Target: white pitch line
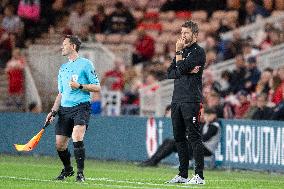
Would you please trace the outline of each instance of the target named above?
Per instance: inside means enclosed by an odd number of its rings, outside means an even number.
[[[169,187],[187,188],[190,187],[192,188],[192,185],[183,185],[185,186],[173,184],[160,184],[152,183],[138,182],[123,180],[116,180],[105,178],[86,178],[87,180],[96,181],[101,181],[117,183],[126,184],[146,185],[156,186]],[[52,180],[44,179],[27,178],[23,177],[7,176],[0,176],[0,179],[3,178],[18,180],[34,181],[45,182],[53,182],[58,183],[75,184],[73,183],[75,182],[61,181]],[[154,187],[138,186],[129,186],[113,185],[109,185],[93,183],[89,183],[85,182],[85,183],[74,183],[76,184],[81,184],[94,185],[110,187],[114,186],[118,188],[140,188],[151,189]],[[163,188],[159,188],[155,187],[155,189],[161,189]]]
[[[137,181],[121,180],[117,180],[106,178],[86,178],[87,180],[96,181],[102,181],[115,183],[128,184],[144,185],[153,186],[154,187],[139,186],[132,186],[114,185],[102,184],[94,183],[90,183],[86,182],[82,183],[78,183],[65,181],[60,181],[44,179],[28,178],[24,177],[6,176],[1,176],[0,174],[0,179],[2,178],[18,180],[34,181],[43,182],[50,182],[66,184],[82,184],[94,186],[101,186],[111,188],[132,188],[141,189],[139,188],[151,189],[155,187],[155,189],[162,189],[166,187],[186,188],[206,188],[215,189],[234,188],[231,186],[218,186],[198,185],[189,185],[169,184],[164,184],[150,183]],[[275,187],[271,186],[267,188],[277,188]],[[157,188],[157,186],[161,186],[163,188]],[[224,180],[218,180],[222,182]]]
[[[28,178],[22,177],[6,176],[0,176],[0,178],[12,179],[17,180],[31,181],[46,182],[50,182],[66,184],[81,184],[95,186],[100,186],[112,188],[134,188],[139,189],[143,188],[148,189],[154,189],[151,187],[152,188],[148,187],[132,186],[113,185],[102,184],[92,183],[83,182],[85,183],[79,183],[64,181],[58,181],[52,180],[40,179]],[[156,188],[159,189],[163,189],[161,188]]]

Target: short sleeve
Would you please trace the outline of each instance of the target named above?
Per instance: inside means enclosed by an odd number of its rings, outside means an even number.
[[[63,92],[63,88],[61,76],[61,71],[60,69],[58,76],[58,89],[59,93],[62,93]]]
[[[92,62],[91,62],[87,63],[87,64],[85,68],[85,71],[87,79],[89,82],[89,84],[94,84],[99,85],[99,83],[100,85],[99,80],[96,73],[94,66]]]

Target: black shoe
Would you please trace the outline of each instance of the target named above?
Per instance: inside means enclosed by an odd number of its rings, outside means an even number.
[[[74,172],[72,166],[70,169],[66,170],[67,169],[62,169],[61,173],[60,174],[56,179],[57,180],[64,180],[68,177],[70,177],[74,175]]]
[[[77,173],[76,182],[85,182],[85,178],[83,173],[81,172],[79,172]]]

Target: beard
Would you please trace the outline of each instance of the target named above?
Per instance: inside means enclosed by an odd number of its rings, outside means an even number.
[[[191,45],[193,40],[193,38],[188,38],[190,39],[186,39],[185,42],[185,46]]]

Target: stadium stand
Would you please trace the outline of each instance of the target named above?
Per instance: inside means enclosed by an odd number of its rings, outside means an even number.
[[[44,110],[48,110],[56,92],[54,88],[56,75],[51,76],[46,73],[55,73],[59,66],[64,60],[59,55],[60,42],[63,34],[72,33],[70,17],[80,10],[91,18],[86,25],[90,25],[90,30],[84,31],[82,36],[87,48],[81,53],[94,60],[97,71],[101,77],[107,71],[111,69],[115,57],[121,57],[124,61],[126,68],[124,75],[125,80],[124,87],[121,91],[121,108],[125,102],[130,103],[136,108],[140,106],[140,114],[144,116],[144,112],[149,112],[160,115],[166,103],[170,103],[171,81],[164,81],[167,65],[171,62],[169,57],[173,57],[175,41],[179,35],[179,26],[186,20],[191,19],[199,23],[200,29],[199,42],[205,49],[207,53],[207,67],[216,80],[223,82],[222,73],[229,73],[235,70],[235,56],[244,52],[246,72],[249,66],[247,59],[250,55],[257,56],[257,68],[261,71],[268,67],[273,68],[275,73],[282,64],[283,34],[283,3],[277,0],[272,5],[270,1],[257,2],[249,1],[212,1],[212,5],[205,7],[199,2],[179,8],[175,3],[169,8],[166,0],[151,1],[147,0],[139,1],[122,0],[120,6],[122,5],[124,15],[132,15],[135,20],[136,26],[126,35],[122,33],[109,34],[104,23],[110,14],[116,11],[117,1],[85,0],[83,3],[56,1],[54,5],[42,1],[41,5],[46,7],[42,10],[39,22],[36,26],[31,24],[21,17],[22,25],[27,24],[37,33],[31,38],[25,34],[26,26],[23,27],[23,31],[18,34],[9,33],[8,38],[4,27],[1,31],[1,36],[5,39],[2,43],[1,65],[5,66],[5,60],[10,57],[9,53],[15,47],[27,48],[27,59],[31,74],[29,78],[33,78],[40,97],[46,100],[42,102]],[[142,27],[155,41],[155,51],[152,59],[141,65],[132,66],[132,55],[138,32]],[[158,97],[150,98],[143,91],[148,90],[144,87],[147,76],[152,74],[160,81],[158,89],[151,94]],[[1,3],[1,10],[10,7],[14,8],[14,15],[17,19],[16,11],[19,4],[8,1]],[[260,19],[255,23],[249,23],[256,21],[251,19],[250,15],[257,15]],[[44,86],[44,80],[51,82],[52,86]],[[149,108],[149,104],[153,104],[153,98],[157,106],[150,106],[150,111],[143,108]],[[57,19],[51,19],[50,14],[57,15]],[[224,95],[222,101],[228,96]],[[8,58],[4,52],[8,52]],[[138,95],[140,89],[140,101]]]

